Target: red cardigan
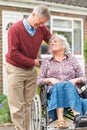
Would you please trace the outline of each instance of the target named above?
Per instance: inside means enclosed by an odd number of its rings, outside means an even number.
[[[6,55],[6,61],[11,64],[15,66],[27,69],[33,67],[34,65],[34,59],[36,59],[38,54],[39,49],[41,45],[42,41],[43,40],[47,42],[48,42],[50,37],[51,37],[51,35],[49,31],[45,25],[39,27],[36,31],[35,35],[33,36],[30,35],[26,30],[23,24],[23,21],[22,20],[16,23],[11,26],[8,32],[8,51]]]

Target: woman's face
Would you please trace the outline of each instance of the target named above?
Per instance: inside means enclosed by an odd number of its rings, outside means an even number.
[[[62,51],[64,50],[61,42],[58,38],[55,38],[55,39],[51,41],[50,46],[50,48],[51,52],[55,52]]]

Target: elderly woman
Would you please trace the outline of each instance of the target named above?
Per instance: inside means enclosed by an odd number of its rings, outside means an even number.
[[[85,78],[84,78],[82,70],[78,62],[75,57],[71,55],[70,48],[66,38],[64,36],[56,34],[54,34],[49,41],[49,48],[53,55],[52,57],[44,60],[43,61],[41,65],[41,70],[39,75],[37,79],[37,83],[45,82],[47,84],[48,88],[48,112],[51,118],[56,119],[57,117],[58,121],[56,127],[59,128],[66,128],[66,123],[63,116],[64,108],[70,107],[72,110],[75,117],[75,118],[77,117],[81,114],[85,114],[85,113],[87,109],[87,99],[84,99],[80,98],[80,97],[77,90],[76,85],[82,82]]]

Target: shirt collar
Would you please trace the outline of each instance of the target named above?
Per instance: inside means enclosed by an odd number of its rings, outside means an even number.
[[[36,29],[31,27],[26,20],[27,19],[23,19],[23,24],[28,33],[32,36],[34,36],[34,35],[36,31]]]
[[[50,61],[55,59],[54,58],[53,56],[49,58]],[[70,55],[66,55],[66,61],[68,59]]]

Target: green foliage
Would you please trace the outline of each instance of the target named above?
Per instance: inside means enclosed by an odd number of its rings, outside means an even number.
[[[0,95],[0,102],[1,104],[4,100],[4,99],[8,98],[4,95]]]
[[[84,53],[85,59],[87,62],[87,37],[85,38],[84,47]]]
[[[10,123],[11,122],[11,118],[8,104],[7,96],[3,95],[0,95],[0,124]]]

